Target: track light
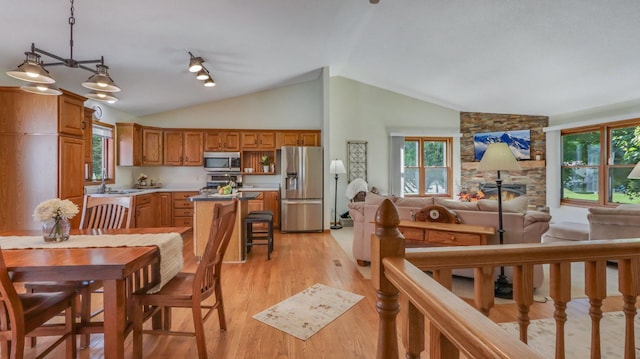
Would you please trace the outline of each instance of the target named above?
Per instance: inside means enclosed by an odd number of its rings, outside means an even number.
[[[214,87],[216,84],[214,80],[210,77],[209,77],[205,80],[204,85],[206,87]]]
[[[196,79],[204,81],[204,87],[214,87],[216,84],[212,77],[210,72],[201,64],[205,62],[203,58],[194,56],[191,52],[188,52],[190,56],[189,67],[189,72],[196,72]]]
[[[55,81],[45,68],[49,66],[62,65],[73,68],[81,68],[94,74],[87,81],[82,84],[83,86],[97,91],[106,92],[117,92],[121,90],[114,82],[108,73],[108,68],[104,63],[104,58],[93,60],[77,60],[73,58],[73,27],[75,23],[74,10],[74,0],[71,0],[71,14],[68,20],[70,27],[70,58],[66,59],[62,57],[35,47],[34,43],[31,44],[31,51],[25,52],[26,60],[14,70],[5,72],[9,76],[21,80],[30,82],[27,85],[21,86],[21,89],[28,92],[47,95],[59,95],[63,93],[54,85]],[[42,63],[40,54],[54,59],[60,62]],[[84,64],[96,64],[97,70],[96,71]],[[109,96],[113,102],[117,101],[116,96]]]
[[[199,70],[196,76],[196,79],[201,80],[205,80],[209,78],[209,76],[207,72],[203,69]]]
[[[203,69],[202,63],[204,62],[203,58],[199,57],[195,57],[189,51],[190,56],[191,56],[189,64],[189,71],[192,72],[197,72]]]

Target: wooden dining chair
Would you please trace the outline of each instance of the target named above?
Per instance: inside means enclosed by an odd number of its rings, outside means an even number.
[[[220,329],[226,331],[226,324],[221,286],[221,268],[224,255],[235,225],[238,199],[234,199],[226,204],[216,203],[214,207],[213,218],[206,246],[201,260],[195,273],[181,272],[168,282],[159,292],[152,294],[141,293],[133,295],[133,358],[142,358],[142,334],[190,335],[196,337],[198,355],[200,359],[207,359],[207,351],[204,330],[204,322],[216,308],[217,309]],[[171,331],[171,311],[173,307],[182,308],[191,308],[194,326],[194,332],[187,332]],[[157,314],[161,316],[161,328],[154,328],[150,330],[143,330],[143,321]],[[211,305],[205,305],[201,303],[212,295],[215,295],[215,303]],[[203,309],[207,310],[203,317]]]
[[[1,342],[0,349],[3,358],[21,359],[24,355],[25,341],[25,336],[60,336],[60,338],[45,349],[39,357],[46,355],[61,343],[66,341],[66,358],[76,358],[75,329],[75,313],[76,293],[72,291],[62,292],[28,294],[18,294],[7,270],[2,250],[0,250],[0,338]],[[65,316],[65,324],[44,324],[63,311]]]
[[[130,228],[133,214],[134,196],[87,196],[84,197],[83,208],[80,225],[80,229],[111,229]],[[80,296],[80,304],[78,312],[82,326],[88,325],[93,317],[101,313],[102,309],[92,312],[91,309],[91,295],[102,287],[102,281],[74,281],[72,282],[35,282],[25,283],[25,289],[29,292],[33,293],[40,292],[53,292],[65,290],[69,290],[77,292]],[[82,334],[80,340],[80,347],[84,348],[88,346],[90,342],[90,334]],[[33,347],[36,343],[36,339],[32,337],[31,344]]]

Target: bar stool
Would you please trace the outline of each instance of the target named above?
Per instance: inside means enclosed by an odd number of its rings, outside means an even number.
[[[245,243],[246,253],[250,253],[252,245],[267,245],[267,256],[270,261],[270,255],[274,248],[273,241],[273,212],[269,210],[262,210],[258,211],[251,211],[243,220],[243,228]],[[255,224],[266,224],[267,228],[266,230],[254,230],[253,225]]]

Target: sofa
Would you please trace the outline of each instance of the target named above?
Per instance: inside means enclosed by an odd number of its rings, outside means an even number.
[[[640,205],[624,204],[615,208],[603,207],[597,207],[589,208],[587,216],[589,227],[589,240],[608,239],[640,238]]]
[[[349,213],[354,223],[353,254],[359,265],[369,264],[371,257],[370,239],[375,230],[374,218],[378,207],[385,198],[389,198],[397,207],[401,220],[410,220],[412,214],[427,206],[438,205],[443,206],[453,211],[464,224],[491,226],[496,227],[496,234],[488,238],[488,244],[499,244],[499,237],[497,233],[498,223],[497,201],[482,199],[476,202],[462,202],[435,197],[406,198],[388,197],[367,193],[364,202],[349,202]],[[521,196],[503,203],[504,244],[523,243],[540,243],[542,234],[547,231],[551,217],[548,213],[528,210],[528,200],[526,196]],[[534,287],[539,287],[544,279],[541,266],[537,266],[534,270]],[[473,270],[458,270],[454,274],[467,277],[473,277]],[[511,278],[511,268],[507,268],[506,274],[509,279]]]

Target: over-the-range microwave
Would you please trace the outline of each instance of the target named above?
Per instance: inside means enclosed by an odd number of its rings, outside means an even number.
[[[241,160],[239,152],[204,152],[204,167],[207,171],[214,172],[240,172],[241,168]]]

